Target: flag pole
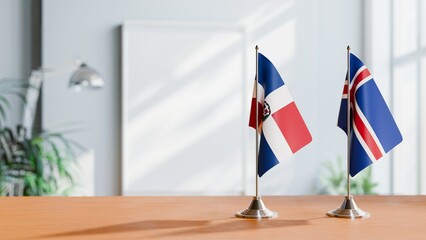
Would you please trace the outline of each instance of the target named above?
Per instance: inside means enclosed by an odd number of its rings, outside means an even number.
[[[327,215],[331,217],[348,218],[354,219],[359,218],[367,218],[371,215],[368,212],[364,211],[358,207],[354,200],[352,195],[350,195],[350,172],[351,150],[350,152],[351,146],[351,88],[350,57],[350,47],[348,44],[347,49],[347,80],[346,78],[347,84],[347,189],[347,193],[343,202],[340,207],[334,210],[327,212]]]
[[[263,202],[259,194],[259,177],[258,173],[259,159],[259,122],[258,91],[258,50],[259,48],[257,44],[255,47],[256,53],[256,64],[255,87],[254,86],[255,93],[255,97],[256,103],[255,101],[256,108],[255,106],[256,120],[256,151],[255,150],[256,156],[256,166],[255,171],[256,169],[255,178],[255,195],[252,200],[248,208],[242,211],[236,213],[236,217],[243,218],[254,218],[258,219],[267,218],[274,218],[278,216],[278,214],[268,209]]]
[[[256,158],[256,170],[255,174],[256,178],[255,187],[255,198],[259,198],[259,189],[258,185],[259,181],[258,169],[259,163],[259,121],[258,115],[259,117],[258,101],[258,53],[258,49],[259,49],[258,45],[255,46],[256,54],[256,64],[255,83],[255,89],[256,109],[256,145],[255,143],[256,151],[255,150]]]
[[[350,130],[351,122],[351,93],[350,89],[351,80],[350,82],[351,77],[350,68],[350,47],[348,44],[347,49],[347,72],[348,76],[346,80],[347,82],[347,100],[348,98],[347,105],[347,197],[351,196],[350,195],[350,156],[351,158],[350,149],[351,140],[350,136],[351,128]]]

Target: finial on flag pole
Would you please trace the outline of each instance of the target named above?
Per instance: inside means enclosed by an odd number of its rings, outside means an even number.
[[[346,81],[345,86],[347,90],[345,91],[347,95],[347,125],[346,129],[347,137],[347,193],[343,202],[340,207],[334,210],[327,212],[327,215],[332,217],[347,218],[352,218],[350,219],[359,218],[367,218],[371,215],[369,213],[364,211],[357,207],[352,195],[350,195],[350,166],[351,150],[350,152],[351,146],[351,98],[351,93],[352,95],[351,89],[350,54],[350,47],[348,44],[347,49],[347,77]],[[355,91],[352,92],[355,93]]]
[[[236,216],[240,218],[255,218],[259,219],[266,218],[274,218],[278,216],[278,214],[268,209],[263,202],[259,194],[258,188],[259,178],[258,172],[259,168],[259,117],[258,119],[259,113],[259,108],[257,103],[258,99],[258,52],[259,48],[257,44],[255,47],[256,53],[256,66],[255,83],[255,87],[254,87],[256,103],[255,105],[256,121],[255,119],[256,129],[256,150],[255,152],[256,156],[255,191],[255,195],[249,207],[246,209],[237,213]]]

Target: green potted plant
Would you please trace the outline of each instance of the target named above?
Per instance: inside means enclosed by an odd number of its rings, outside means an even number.
[[[335,162],[330,161],[326,161],[324,164],[325,174],[320,178],[321,182],[321,188],[320,193],[324,194],[341,195],[345,195],[346,191],[347,171],[343,164],[342,158],[338,157]],[[378,185],[372,178],[372,170],[371,165],[351,179],[350,184],[351,189],[351,193],[357,195],[366,195],[377,194],[375,189]]]
[[[7,95],[13,95],[25,102],[25,96],[24,91],[31,87],[27,84],[14,80],[0,80],[0,194],[4,196],[12,196],[68,195],[75,184],[75,175],[72,169],[76,167],[74,147],[82,147],[64,135],[68,130],[55,132],[45,130],[36,132],[29,137],[26,133],[27,129],[20,125],[17,126],[15,130],[5,127],[3,123],[7,116],[7,109],[11,107]]]

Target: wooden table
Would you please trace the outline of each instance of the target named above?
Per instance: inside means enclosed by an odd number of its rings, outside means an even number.
[[[279,218],[268,220],[251,220],[235,218],[234,213],[248,207],[252,197],[68,197],[0,197],[0,239],[164,239],[332,239],[354,239],[358,240],[371,239],[426,239],[426,196],[355,196],[358,206],[371,213],[371,218],[352,220],[326,217],[326,212],[339,206],[343,199],[343,196],[289,196],[285,197],[263,197],[265,204],[271,209],[279,213]]]

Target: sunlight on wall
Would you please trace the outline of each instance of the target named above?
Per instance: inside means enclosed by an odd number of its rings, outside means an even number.
[[[202,43],[198,46],[196,46],[188,52],[186,57],[181,60],[173,70],[172,75],[173,78],[176,79],[182,78],[191,74],[203,65],[210,61],[211,57],[216,57],[217,55],[222,53],[232,46],[232,45],[241,44],[241,34],[235,33],[235,29],[230,29],[230,32],[216,33],[210,37],[209,37]],[[222,26],[218,25],[217,28],[220,30],[227,27],[226,25]],[[241,33],[243,30],[241,27]]]
[[[273,1],[265,2],[261,4],[251,13],[245,18],[240,21],[239,24],[246,26],[249,32],[253,32],[253,31],[263,27],[267,26],[269,22],[274,21],[278,18],[282,18],[283,14],[287,14],[290,9],[294,7],[294,1],[290,0],[288,1]]]

